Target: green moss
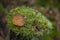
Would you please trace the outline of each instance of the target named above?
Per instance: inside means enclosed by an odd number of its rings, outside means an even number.
[[[11,10],[9,14],[8,12],[7,19],[8,25],[10,29],[10,30],[14,31],[18,36],[20,34],[27,37],[39,36],[43,36],[44,33],[48,34],[52,29],[52,27],[53,27],[51,22],[43,15],[39,12],[34,10],[34,9],[26,7],[16,7],[16,8]],[[24,26],[20,27],[17,28],[13,23],[12,25],[12,16],[17,14],[21,14],[25,17],[26,21]],[[36,29],[36,27],[37,27],[37,28]]]

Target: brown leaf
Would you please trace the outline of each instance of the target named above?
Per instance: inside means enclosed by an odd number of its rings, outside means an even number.
[[[23,15],[19,14],[15,15],[14,14],[12,21],[13,24],[17,26],[23,26],[25,23],[25,19]]]

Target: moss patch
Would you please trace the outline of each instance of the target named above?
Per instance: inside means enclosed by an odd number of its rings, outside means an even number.
[[[51,31],[52,27],[52,23],[43,15],[39,12],[34,10],[34,9],[26,7],[16,7],[16,8],[11,10],[9,14],[8,12],[7,18],[7,22],[10,29],[11,30],[13,30],[17,35],[20,34],[27,37],[40,36],[46,33],[47,34]],[[20,27],[15,26],[12,22],[12,17],[17,14],[22,14],[26,20],[25,25]]]

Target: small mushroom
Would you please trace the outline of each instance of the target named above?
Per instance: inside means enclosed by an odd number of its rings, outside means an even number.
[[[14,14],[12,21],[13,24],[17,26],[23,26],[25,23],[25,19],[23,15],[19,14],[15,15]]]

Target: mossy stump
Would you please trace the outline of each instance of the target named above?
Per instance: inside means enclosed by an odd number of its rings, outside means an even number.
[[[7,22],[10,30],[11,30],[15,33],[17,34],[15,35],[20,35],[28,39],[31,38],[43,36],[45,34],[49,34],[53,27],[52,23],[43,15],[41,15],[43,14],[31,8],[25,7],[17,7],[13,9],[7,14]],[[15,19],[13,18],[15,15]],[[19,15],[23,15],[21,16],[19,16]],[[17,18],[17,14],[18,16]]]

